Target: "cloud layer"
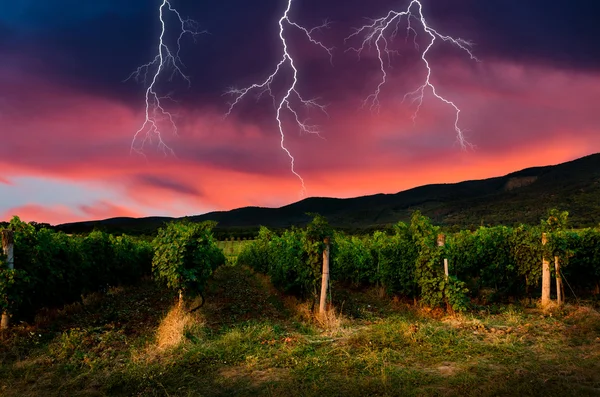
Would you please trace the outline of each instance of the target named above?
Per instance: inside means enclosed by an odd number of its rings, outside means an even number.
[[[243,85],[266,76],[277,57],[277,42],[270,39],[259,45],[273,29],[250,29],[246,38],[251,45],[243,45],[233,54],[221,50],[216,58],[217,43],[198,43],[194,55],[186,45],[193,90],[176,90],[178,102],[169,103],[169,109],[178,115],[179,134],[164,136],[177,157],[166,157],[149,145],[145,157],[129,153],[131,138],[143,121],[143,87],[114,82],[151,56],[149,47],[125,56],[125,44],[114,37],[118,32],[106,31],[114,40],[116,57],[96,53],[106,46],[105,38],[91,35],[93,25],[118,20],[117,29],[130,33],[134,22],[150,30],[133,9],[108,16],[105,11],[82,13],[80,22],[48,27],[50,48],[39,50],[44,41],[17,23],[4,28],[22,43],[22,49],[1,39],[0,46],[8,55],[0,69],[0,220],[16,214],[27,220],[55,223],[120,216],[168,215],[181,216],[250,205],[279,206],[299,199],[300,183],[290,171],[289,157],[280,149],[280,139],[268,95],[257,103],[250,98],[225,119],[227,97],[222,95],[227,85]],[[462,54],[442,46],[432,54],[433,80],[441,94],[454,101],[462,110],[460,122],[473,149],[461,150],[455,137],[453,109],[428,93],[414,123],[411,118],[417,108],[402,97],[420,85],[426,73],[415,52],[393,60],[388,83],[381,92],[381,110],[377,113],[360,107],[363,100],[375,87],[380,75],[372,52],[359,61],[350,54],[338,53],[332,67],[319,51],[299,43],[294,49],[303,55],[300,89],[310,97],[320,96],[328,106],[329,117],[316,113],[305,113],[321,126],[322,138],[300,133],[289,116],[285,116],[286,144],[296,159],[296,169],[306,181],[309,195],[345,197],[403,190],[414,186],[496,176],[530,166],[558,163],[600,151],[600,116],[595,105],[600,94],[600,76],[594,56],[578,54],[567,64],[563,53],[554,54],[541,43],[528,53],[522,41],[508,52],[491,18],[495,8],[464,0],[447,14],[461,16],[465,23],[460,26],[441,16],[444,6],[431,16],[445,29],[476,36],[496,46],[481,49],[483,63],[474,63]],[[32,194],[23,177],[48,181],[45,189],[65,192],[69,200],[48,202],[41,193]],[[346,4],[343,26],[352,24],[359,13],[366,14],[363,4],[353,0]],[[272,24],[280,3],[269,2],[271,7],[254,11],[256,18]],[[324,5],[309,15],[304,4],[298,16],[310,22],[331,10]],[[82,36],[67,44],[54,40],[76,29]],[[240,41],[238,29],[216,40],[218,44]],[[544,29],[557,11],[551,8],[537,29]],[[533,12],[531,8],[522,8],[516,22]],[[249,22],[235,12],[239,30]],[[226,11],[215,7],[207,13],[217,17]],[[505,2],[505,13],[518,3]],[[531,32],[517,23],[513,29]],[[1,198],[10,189],[12,200]],[[73,190],[65,189],[64,183],[79,187]],[[581,31],[579,46],[587,42]],[[138,30],[131,36],[143,41]],[[554,48],[565,49],[560,40]],[[516,39],[514,30],[506,35]]]

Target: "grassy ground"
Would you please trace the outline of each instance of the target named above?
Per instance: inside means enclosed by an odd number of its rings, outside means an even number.
[[[497,308],[494,314],[484,312],[458,316],[447,316],[440,312],[416,309],[404,303],[379,297],[376,290],[362,291],[334,290],[334,297],[343,313],[329,318],[326,324],[320,324],[311,317],[307,304],[278,294],[263,277],[241,267],[224,267],[219,269],[210,285],[205,306],[191,316],[173,306],[177,297],[147,282],[133,288],[111,290],[106,296],[90,296],[84,303],[41,315],[36,326],[19,326],[4,334],[0,350],[0,396],[17,396],[301,396],[600,396],[600,314],[591,308],[570,306],[546,315],[537,310],[510,306]]]

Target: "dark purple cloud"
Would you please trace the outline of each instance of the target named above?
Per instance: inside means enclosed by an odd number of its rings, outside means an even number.
[[[163,176],[163,177],[156,175],[149,174],[147,175],[139,175],[135,178],[134,183],[146,186],[170,191],[184,195],[190,195],[200,197],[203,195],[199,188],[183,182],[178,181],[171,176]]]

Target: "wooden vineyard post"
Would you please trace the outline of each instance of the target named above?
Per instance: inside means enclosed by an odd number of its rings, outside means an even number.
[[[323,258],[322,281],[320,299],[319,313],[322,317],[325,313],[326,309],[326,304],[327,290],[329,279],[329,239],[328,237],[324,239],[325,247],[323,254]]]
[[[562,305],[563,301],[562,286],[562,280],[560,272],[560,265],[559,258],[560,257],[556,256],[554,257],[555,265],[556,280],[557,298],[557,303],[559,306]]]
[[[543,258],[542,259],[542,292],[541,303],[542,307],[546,307],[550,302],[551,283],[550,272],[550,266],[549,262],[546,257],[542,254]],[[542,245],[544,246],[547,242],[547,237],[546,233],[542,233]]]
[[[443,247],[445,244],[445,240],[446,236],[443,234],[438,234],[437,240],[437,244],[439,247]],[[446,258],[444,258],[444,272],[446,279],[448,278],[449,274],[448,263],[448,259]]]
[[[2,233],[2,244],[3,252],[6,257],[8,269],[14,269],[14,232],[11,230],[2,230],[1,235]],[[0,329],[5,329],[9,327],[9,321],[10,317],[8,312],[3,312],[0,322]]]

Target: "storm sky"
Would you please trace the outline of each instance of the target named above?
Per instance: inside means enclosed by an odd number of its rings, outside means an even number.
[[[182,216],[246,206],[280,206],[299,200],[300,182],[290,171],[289,157],[282,150],[271,96],[248,96],[225,118],[232,97],[224,92],[265,80],[282,56],[278,22],[288,0],[222,0],[214,1],[170,0],[181,15],[193,19],[209,34],[182,38],[180,57],[192,85],[177,77],[159,79],[156,91],[173,99],[164,106],[175,115],[179,135],[164,133],[164,139],[176,154],[165,156],[152,142],[145,145],[144,156],[130,152],[132,138],[144,121],[144,83],[126,79],[135,69],[155,58],[161,26],[157,14],[162,0],[94,1],[67,0],[21,0],[2,4],[0,20],[0,220],[16,215],[27,221],[58,223],[123,216]],[[334,50],[331,64],[328,54],[290,26],[285,36],[298,70],[298,91],[327,105],[327,114],[301,109],[301,116],[320,126],[321,137],[300,132],[288,113],[283,116],[287,147],[296,159],[296,170],[305,179],[308,196],[350,197],[378,193],[392,193],[428,183],[445,183],[498,176],[527,167],[560,163],[600,151],[600,50],[599,3],[588,0],[561,2],[534,0],[422,0],[424,16],[431,27],[444,34],[469,40],[478,63],[454,45],[437,40],[428,55],[437,92],[460,107],[460,124],[471,147],[462,150],[453,127],[455,111],[426,91],[423,104],[413,123],[416,104],[402,99],[423,83],[427,72],[419,56],[429,39],[415,21],[411,22],[418,36],[405,39],[406,25],[402,23],[387,70],[389,82],[381,89],[379,113],[361,106],[364,99],[375,90],[382,75],[374,46],[359,57],[347,48],[361,44],[359,39],[343,42],[354,29],[393,10],[404,11],[409,0],[293,0],[289,18],[308,29],[329,19],[329,28],[314,32],[316,38]],[[167,15],[166,41],[173,46],[178,36],[176,18]],[[274,84],[275,99],[280,99],[291,76],[287,71]]]

